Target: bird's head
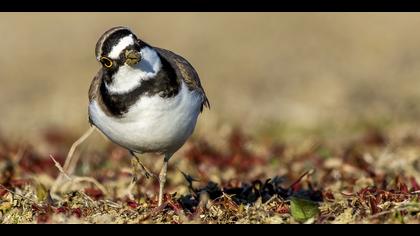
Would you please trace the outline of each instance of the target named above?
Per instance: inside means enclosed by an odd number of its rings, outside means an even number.
[[[97,61],[101,63],[104,69],[108,70],[112,70],[116,71],[120,67],[126,65],[130,66],[134,66],[138,64],[142,59],[142,54],[141,52],[143,48],[148,47],[145,43],[138,39],[137,37],[129,28],[120,26],[109,29],[99,39],[97,43],[95,52]]]
[[[97,61],[101,62],[104,75],[104,80],[107,85],[108,90],[113,93],[121,93],[129,91],[139,86],[142,81],[155,77],[160,70],[162,65],[160,57],[155,48],[146,43],[137,37],[129,28],[120,26],[109,29],[99,39],[97,43],[95,52]]]

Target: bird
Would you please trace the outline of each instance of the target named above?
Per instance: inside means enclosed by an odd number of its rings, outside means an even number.
[[[197,72],[185,58],[169,50],[153,46],[139,38],[131,29],[125,26],[118,26],[110,29],[102,34],[96,44],[95,51],[96,60],[100,63],[101,67],[92,81],[89,90],[88,116],[90,125],[95,127],[113,142],[128,150],[134,157],[138,158],[137,154],[153,153],[163,155],[163,164],[158,177],[159,185],[158,206],[162,206],[164,187],[166,181],[168,162],[175,152],[179,150],[192,134],[195,128],[199,114],[203,112],[204,108],[210,108],[210,103],[202,86]]]

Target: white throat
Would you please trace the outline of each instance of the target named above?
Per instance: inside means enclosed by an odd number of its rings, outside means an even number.
[[[113,75],[111,84],[105,84],[110,93],[117,94],[126,93],[131,91],[140,86],[142,80],[146,80],[152,78],[160,71],[161,67],[161,62],[159,57],[156,51],[149,47],[144,47],[140,52],[141,56],[141,60],[137,65],[131,66],[125,64],[119,67],[118,71]]]

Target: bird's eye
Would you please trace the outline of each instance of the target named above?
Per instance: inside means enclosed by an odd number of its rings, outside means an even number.
[[[100,61],[104,66],[108,68],[112,67],[113,63],[112,60],[106,57],[101,57]]]

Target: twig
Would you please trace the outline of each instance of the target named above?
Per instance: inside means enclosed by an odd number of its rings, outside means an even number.
[[[142,163],[140,159],[135,153],[136,152],[130,151],[131,155],[135,157],[135,161],[136,159],[138,166],[139,164],[142,169],[143,169],[145,177],[148,178],[152,177],[156,179],[158,179],[158,177],[152,172]],[[132,162],[133,167],[133,171],[135,171],[135,167],[133,163]],[[135,174],[134,172],[133,174]]]
[[[397,207],[390,210],[380,212],[374,215],[369,216],[368,218],[371,219],[376,218],[380,216],[392,213],[403,210],[407,210],[411,207],[418,207],[418,204],[417,206],[409,203],[407,204],[402,204],[398,206]]]
[[[50,155],[50,158],[54,161],[55,165],[58,169],[67,179],[73,183],[76,182],[82,182],[84,181],[93,183],[96,187],[97,187],[106,195],[107,195],[107,191],[105,187],[96,180],[92,178],[88,177],[75,177],[73,178],[67,175],[60,164],[56,161],[52,155]]]
[[[313,174],[315,170],[313,169],[311,169],[307,171],[303,174],[294,182],[289,186],[289,189],[293,187],[300,182],[301,182],[302,179],[306,176]]]
[[[95,126],[91,126],[80,138],[73,143],[70,149],[66,158],[66,159],[65,163],[63,167],[67,172],[68,170],[70,165],[71,159],[74,153],[76,148],[83,142],[88,138],[95,129]]]
[[[10,193],[14,194],[15,195],[20,196],[20,197],[28,200],[36,204],[37,204],[35,201],[23,195],[19,194],[12,190],[6,187],[2,184],[0,184],[0,188],[1,187]]]
[[[277,194],[274,194],[269,200],[264,203],[267,205],[275,200],[282,200],[280,199],[279,198]]]
[[[51,189],[50,193],[51,193],[53,197],[57,198],[59,197],[55,193],[58,187],[62,182],[62,176],[65,176],[68,180],[72,180],[72,179],[67,173],[73,171],[74,167],[76,164],[78,159],[75,160],[77,161],[73,161],[73,166],[71,166],[72,158],[74,154],[76,148],[83,142],[91,135],[95,128],[94,126],[91,126],[80,138],[73,143],[68,153],[63,167],[54,159],[52,155],[50,155],[50,157],[54,162],[56,167],[57,167],[60,172],[60,174],[55,181]],[[78,158],[81,156],[77,157]]]
[[[25,148],[21,147],[20,147],[17,152],[14,156],[14,161],[15,165],[18,165],[23,157],[25,155],[23,155],[25,152]]]
[[[86,198],[96,207],[97,207],[97,205],[95,201],[85,193],[83,191],[79,191],[80,194]],[[87,203],[86,206],[88,206]]]
[[[77,176],[73,178],[73,181],[78,182],[83,182],[83,181],[92,183],[100,190],[106,195],[107,195],[107,191],[106,188],[95,179],[90,177],[81,177]]]
[[[50,154],[50,158],[52,159],[55,164],[55,165],[62,175],[63,174],[68,180],[72,180],[72,178],[66,174],[61,165],[56,161],[54,157]]]
[[[120,205],[122,204],[119,204],[115,202],[108,200],[101,200],[99,201],[107,205],[108,206],[115,208],[116,208],[120,209],[124,207]]]

